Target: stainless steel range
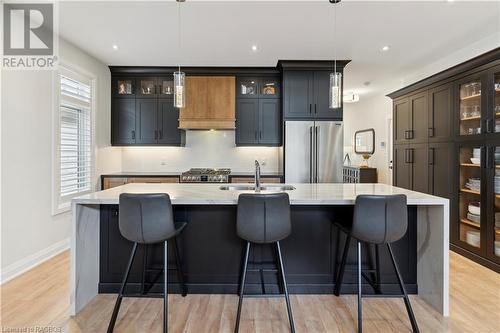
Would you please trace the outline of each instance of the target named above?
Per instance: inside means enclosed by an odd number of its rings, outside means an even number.
[[[229,175],[231,172],[231,170],[227,168],[218,169],[210,168],[191,168],[190,170],[182,173],[180,179],[181,182],[191,182],[200,183],[198,182],[207,183],[225,183],[229,182]]]

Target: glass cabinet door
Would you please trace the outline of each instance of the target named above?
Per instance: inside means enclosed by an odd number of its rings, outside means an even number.
[[[258,89],[258,80],[255,78],[239,78],[238,81],[237,93],[239,97],[249,98],[253,98],[258,97],[259,92]]]
[[[260,82],[259,89],[259,93],[260,97],[267,98],[274,98],[279,97],[280,92],[279,79],[275,78],[262,78]]]
[[[174,87],[173,77],[169,77],[171,78],[159,78],[159,83],[158,81],[159,89],[159,93],[160,97],[173,97]]]
[[[134,86],[135,80],[132,78],[117,78],[113,80],[113,86],[114,96],[117,97],[121,97],[125,98],[130,97],[134,97]]]
[[[139,78],[138,81],[138,86],[137,97],[155,97],[156,95],[156,79],[154,78]]]
[[[494,72],[494,84],[493,88],[494,88],[493,108],[495,122],[495,126],[494,129],[495,133],[500,133],[500,72],[496,72],[495,74]]]
[[[479,252],[481,245],[481,230],[482,224],[481,213],[485,209],[481,209],[482,203],[481,174],[484,157],[484,149],[478,145],[472,145],[468,146],[461,146],[459,149],[459,204],[459,210],[458,214],[459,220],[458,236],[460,241],[468,245],[467,247],[473,251]]]
[[[459,109],[460,129],[459,133],[461,136],[478,135],[482,133],[481,122],[482,117],[481,102],[481,94],[482,84],[480,78],[476,79],[472,79],[458,85],[459,95]]]

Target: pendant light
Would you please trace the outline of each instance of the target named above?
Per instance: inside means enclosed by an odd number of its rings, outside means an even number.
[[[181,72],[180,65],[178,67],[178,71],[174,72],[173,77],[174,75],[174,107],[180,109],[185,107],[186,103],[185,79],[185,73]],[[181,48],[181,21],[180,4],[186,0],[176,0],[178,4],[178,43],[179,55]]]
[[[334,45],[334,66],[333,71],[330,75],[329,98],[329,109],[336,109],[342,107],[342,74],[339,72],[337,72],[336,62],[337,56],[337,45]],[[329,0],[334,6],[334,43],[336,43],[336,26],[337,22],[336,11],[336,7],[335,9],[336,4],[340,2],[340,0]]]

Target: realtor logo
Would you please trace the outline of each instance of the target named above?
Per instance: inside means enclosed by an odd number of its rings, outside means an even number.
[[[55,52],[57,41],[55,37],[54,7],[54,3],[3,3],[3,49],[2,68],[25,69],[53,69],[57,58]]]

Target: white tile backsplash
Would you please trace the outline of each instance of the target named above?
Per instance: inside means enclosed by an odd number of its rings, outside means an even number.
[[[235,131],[221,131],[187,130],[186,135],[186,147],[128,147],[122,148],[122,172],[176,172],[188,170],[189,168],[200,167],[230,168],[234,171],[254,171],[254,159],[260,160],[262,172],[279,172],[279,156],[281,148],[277,147],[235,147]]]

